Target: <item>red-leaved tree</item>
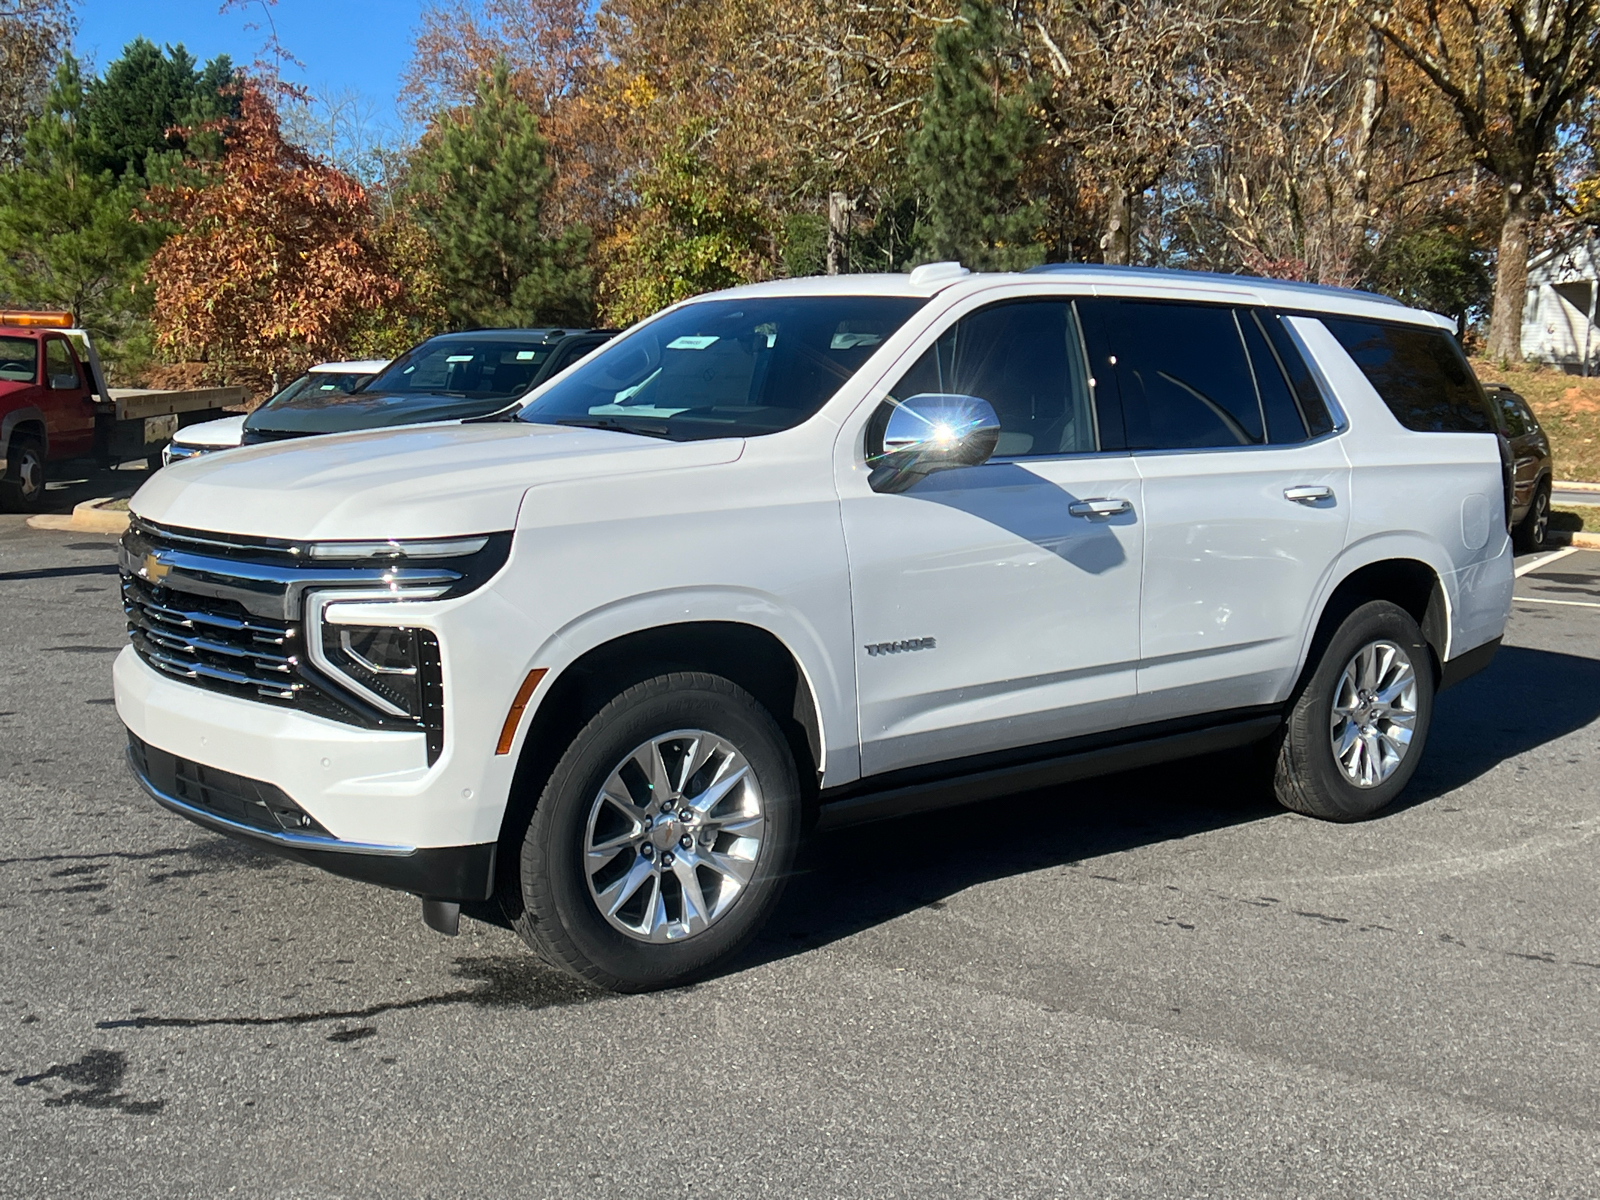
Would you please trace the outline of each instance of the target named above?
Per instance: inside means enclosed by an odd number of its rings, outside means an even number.
[[[150,192],[153,213],[177,227],[152,258],[147,277],[155,289],[154,322],[159,346],[171,355],[270,373],[297,370],[310,362],[339,357],[370,327],[373,312],[395,309],[405,288],[374,241],[374,220],[367,193],[357,181],[283,140],[276,110],[257,82],[243,78],[239,116],[225,122],[226,150],[220,161],[202,168],[200,177]]]

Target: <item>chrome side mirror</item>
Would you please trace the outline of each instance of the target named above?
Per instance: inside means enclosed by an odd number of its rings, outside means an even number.
[[[893,401],[884,432],[882,453],[870,460],[869,486],[879,493],[901,493],[928,474],[940,470],[981,465],[993,454],[1000,434],[999,421],[990,403],[977,397],[955,394],[921,393],[898,402]]]

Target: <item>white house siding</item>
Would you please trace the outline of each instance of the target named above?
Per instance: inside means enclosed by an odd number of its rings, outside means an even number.
[[[1595,259],[1587,239],[1545,252],[1530,262],[1521,341],[1522,353],[1526,360],[1558,366],[1573,372],[1581,371],[1586,353],[1592,373],[1600,365],[1600,329],[1589,324],[1590,292],[1595,275]]]

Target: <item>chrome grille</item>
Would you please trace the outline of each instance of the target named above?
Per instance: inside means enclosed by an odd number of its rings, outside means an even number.
[[[272,700],[294,702],[307,687],[298,675],[298,660],[293,644],[298,631],[289,624],[250,614],[235,602],[173,591],[124,575],[122,591],[130,638],[138,654],[155,669],[186,679],[224,685],[225,689]]]

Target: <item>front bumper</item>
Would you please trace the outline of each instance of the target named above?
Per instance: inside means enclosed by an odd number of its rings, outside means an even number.
[[[225,772],[281,790],[329,836],[339,842],[406,849],[476,845],[498,840],[506,792],[498,780],[486,780],[482,761],[448,752],[430,767],[424,730],[371,729],[283,707],[213,692],[154,670],[129,646],[117,657],[112,674],[118,715],[129,732],[151,747],[212,770]]]
[[[129,765],[139,783],[160,805],[209,829],[345,877],[400,890],[431,899],[458,902],[487,900],[494,889],[496,843],[426,848],[350,842],[292,827],[296,815],[305,819],[308,828],[318,828],[280,788],[231,773],[210,769],[156,748],[130,733]]]

